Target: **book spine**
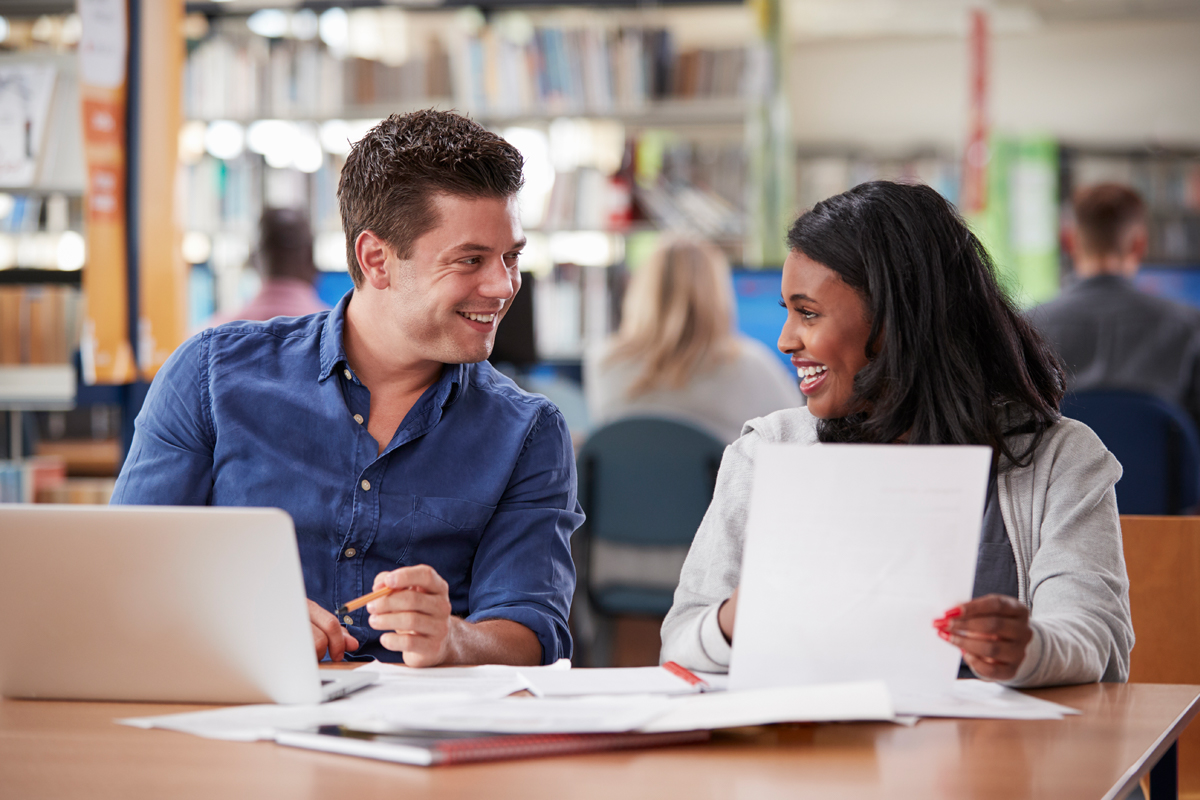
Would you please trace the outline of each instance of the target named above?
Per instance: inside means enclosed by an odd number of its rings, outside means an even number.
[[[434,746],[433,764],[442,765],[574,754],[615,750],[658,747],[705,742],[712,736],[709,730],[652,734],[635,733],[508,735],[478,739],[443,742]]]

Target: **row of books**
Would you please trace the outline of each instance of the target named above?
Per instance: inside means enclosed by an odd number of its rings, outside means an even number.
[[[344,103],[359,106],[377,106],[386,104],[407,105],[420,104],[431,99],[448,99],[452,93],[450,56],[439,48],[428,58],[415,58],[399,65],[389,65],[382,62],[358,58],[347,59],[343,64]]]
[[[220,34],[204,40],[189,55],[185,69],[184,98],[186,116],[199,119],[306,118],[340,117],[348,107],[418,103],[429,98],[448,98],[451,94],[450,57],[438,42],[432,43],[427,58],[412,58],[397,66],[367,59],[336,57],[320,43],[266,38],[256,36]]]
[[[38,491],[35,497],[36,502],[45,503],[99,505],[108,505],[115,487],[115,478],[73,478],[65,479],[62,484]]]
[[[1152,213],[1200,212],[1200,158],[1192,155],[1144,155],[1080,154],[1072,156],[1068,151],[1068,166],[1072,183],[1077,187],[1100,182],[1111,181],[1130,185],[1142,195]]]
[[[843,192],[861,183],[874,180],[885,180],[919,182],[931,186],[952,203],[957,204],[960,190],[961,161],[950,155],[926,155],[903,158],[879,158],[864,156],[823,155],[804,155],[797,159],[796,199],[798,208],[810,208],[821,200]]]
[[[52,364],[69,363],[78,347],[82,310],[82,294],[76,287],[57,285],[12,285],[0,287],[0,364]]]
[[[82,227],[83,211],[82,198],[61,193],[41,194],[5,194],[0,203],[0,233],[11,233],[15,234],[40,232],[59,233],[68,230],[77,230]]]
[[[420,54],[398,65],[358,58],[340,58],[318,42],[262,38],[251,34],[218,33],[199,43],[188,56],[184,84],[185,114],[194,119],[323,118],[343,116],[357,108],[400,107],[452,100],[456,106],[475,113],[503,115],[581,113],[608,113],[640,109],[655,101],[709,99],[735,100],[753,89],[755,71],[746,47],[675,49],[670,31],[663,28],[572,28],[536,26],[527,42],[517,42],[488,26],[448,49],[434,37]]]
[[[1148,240],[1147,262],[1160,264],[1200,265],[1200,159],[1193,155],[1147,154],[1141,153],[1125,155],[1105,154],[1069,154],[1066,163],[1071,189],[1101,182],[1117,182],[1131,186],[1141,194],[1147,204]]]
[[[11,460],[0,461],[0,503],[57,502],[53,499],[46,499],[52,492],[63,488],[66,483],[66,474],[65,465],[61,460],[52,458],[35,458],[15,461]]]
[[[709,99],[735,100],[750,91],[747,49],[743,48],[676,50],[667,28],[625,28],[621,29],[538,27],[527,43],[512,42],[489,28],[466,39],[463,62],[456,71],[456,100],[470,109],[500,115],[582,113],[609,113],[639,109],[654,101]]]

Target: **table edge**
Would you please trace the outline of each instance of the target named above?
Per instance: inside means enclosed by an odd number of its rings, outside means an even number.
[[[1191,686],[1195,693],[1191,702],[1156,740],[1146,752],[1118,781],[1109,792],[1104,795],[1102,800],[1116,800],[1125,796],[1158,762],[1171,746],[1175,744],[1179,737],[1189,724],[1200,712],[1200,687]]]

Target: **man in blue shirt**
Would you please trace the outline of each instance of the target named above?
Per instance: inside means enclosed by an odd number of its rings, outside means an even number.
[[[525,242],[515,203],[524,164],[518,150],[471,121],[448,112],[424,111],[388,118],[354,146],[341,173],[338,194],[354,288],[331,312],[260,322],[235,322],[205,331],[183,344],[165,364],[152,384],[113,497],[113,503],[279,506],[295,521],[317,655],[339,661],[345,651],[420,666],[482,663],[547,664],[572,652],[567,620],[575,579],[568,539],[584,519],[577,502],[572,448],[564,419],[550,401],[523,392],[487,364],[497,327],[521,284],[517,258]],[[339,620],[329,610],[385,585],[397,591]]]

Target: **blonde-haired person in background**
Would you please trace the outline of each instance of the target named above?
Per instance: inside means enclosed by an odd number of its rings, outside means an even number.
[[[691,422],[729,444],[740,436],[744,422],[780,409],[802,405],[797,383],[772,352],[761,343],[737,333],[734,324],[734,299],[729,265],[720,250],[710,243],[674,237],[665,240],[632,278],[625,295],[622,322],[615,337],[589,352],[585,361],[584,382],[590,417],[596,426],[627,416],[650,415],[671,417]]]

